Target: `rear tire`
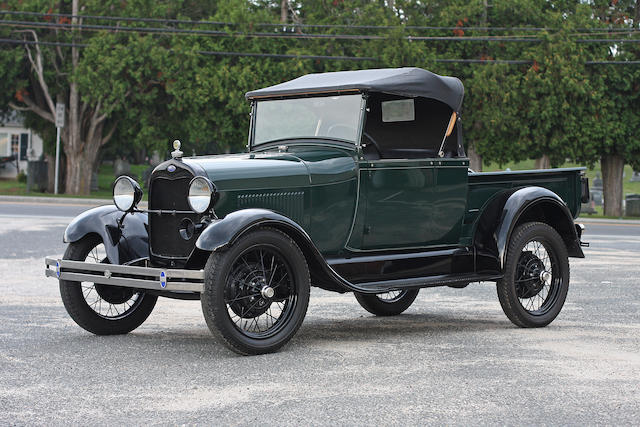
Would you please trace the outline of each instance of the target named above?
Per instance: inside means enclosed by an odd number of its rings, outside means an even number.
[[[564,242],[556,230],[546,224],[538,222],[530,222],[519,226],[514,230],[508,248],[503,279],[497,282],[497,293],[504,312],[513,323],[520,327],[544,327],[553,321],[561,311],[567,295],[569,284],[569,266],[567,250]]]
[[[410,307],[415,300],[419,292],[419,288],[413,290],[391,291],[386,293],[376,294],[365,294],[354,291],[354,295],[359,304],[366,310],[371,313],[378,316],[392,316],[400,314]]]
[[[127,288],[90,283],[64,280],[59,280],[60,293],[64,305],[70,317],[82,328],[97,335],[103,335],[126,334],[140,326],[150,315],[157,301],[157,296]],[[69,244],[62,259],[68,260],[104,263],[108,261],[103,250],[102,240],[97,235],[88,235],[78,241]]]
[[[297,244],[285,233],[271,228],[263,228],[244,234],[228,251],[211,253],[205,268],[205,281],[201,301],[204,318],[214,337],[233,351],[243,355],[254,355],[275,352],[290,340],[302,324],[308,307],[310,288],[310,276],[306,259]]]

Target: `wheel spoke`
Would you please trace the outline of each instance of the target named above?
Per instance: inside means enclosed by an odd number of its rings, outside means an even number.
[[[276,248],[264,245],[253,247],[239,256],[233,264],[225,285],[224,300],[229,317],[237,329],[244,334],[253,337],[267,337],[277,332],[281,327],[283,318],[291,316],[296,298],[289,264]],[[274,291],[278,290],[278,295],[271,298],[263,295],[263,290],[267,287]]]
[[[552,305],[557,286],[559,286],[557,279],[554,274],[554,262],[553,255],[549,252],[547,244],[544,241],[532,240],[525,244],[516,263],[516,270],[514,280],[518,300],[523,308],[527,311],[534,314],[543,313]],[[545,275],[551,273],[551,281]]]

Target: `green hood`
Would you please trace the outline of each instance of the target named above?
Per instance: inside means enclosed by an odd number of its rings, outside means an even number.
[[[331,183],[355,178],[355,161],[352,154],[345,150],[326,147],[297,147],[286,153],[273,151],[226,155],[218,155],[183,159],[186,164],[195,164],[203,169],[219,191],[234,191],[266,189],[272,190]]]

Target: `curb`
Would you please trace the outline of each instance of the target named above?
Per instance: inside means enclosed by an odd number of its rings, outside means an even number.
[[[107,199],[78,198],[62,197],[20,196],[0,195],[0,202],[15,203],[32,203],[45,204],[86,206],[93,207],[113,204],[113,199]],[[145,208],[146,208],[148,202],[140,202],[139,206]]]
[[[610,223],[621,224],[625,224],[640,225],[640,219],[637,220],[633,219],[618,219],[600,218],[596,218],[580,217],[574,221],[578,223],[591,224],[605,224]]]

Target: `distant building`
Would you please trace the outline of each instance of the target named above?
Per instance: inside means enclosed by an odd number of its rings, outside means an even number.
[[[6,119],[5,123],[0,126],[0,178],[14,178],[18,175],[19,171],[27,172],[27,161],[30,159],[39,159],[43,152],[43,142],[39,135],[31,130],[24,127],[23,120],[21,116],[15,112]]]

